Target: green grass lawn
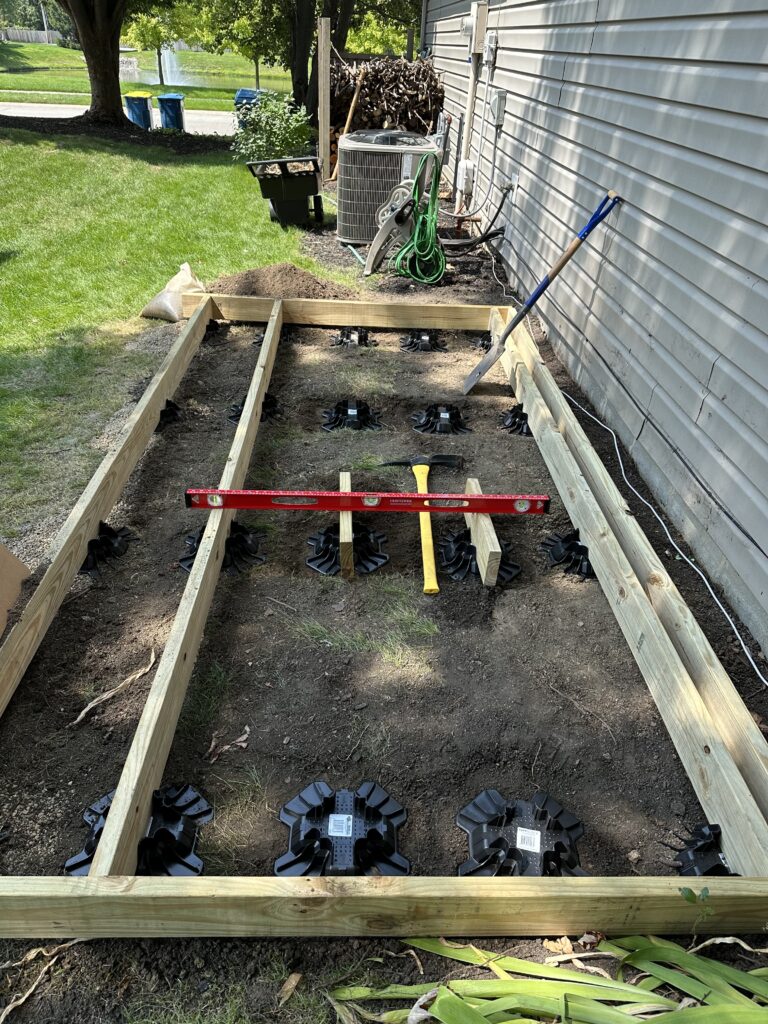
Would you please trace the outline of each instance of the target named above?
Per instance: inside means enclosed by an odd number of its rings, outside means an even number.
[[[64,94],[80,94],[87,99],[90,93],[89,81],[81,52],[60,47],[40,44],[0,43],[0,100],[55,103],[79,102],[78,97]],[[235,89],[254,86],[254,69],[251,63],[234,54],[219,55],[193,51],[181,51],[173,55],[185,73],[200,78],[201,82],[193,85],[177,85],[171,80],[164,85],[136,82],[123,82],[121,88],[123,93],[139,89],[149,91],[154,95],[170,89],[182,91],[187,98],[185,104],[190,109],[232,110]],[[261,75],[261,87],[286,93],[290,90],[290,76],[280,69],[263,68]],[[136,53],[141,71],[156,71],[156,55],[152,52]],[[42,93],[59,93],[63,95],[38,95]]]
[[[64,510],[73,504],[102,455],[92,444],[111,415],[127,400],[129,384],[154,371],[161,357],[125,344],[151,322],[133,319],[147,301],[186,260],[204,281],[249,267],[288,260],[318,272],[318,268],[299,252],[300,231],[283,230],[269,220],[268,207],[244,166],[234,164],[228,152],[192,156],[175,154],[164,148],[103,141],[83,136],[46,136],[14,130],[0,132],[0,187],[3,197],[3,231],[0,243],[0,454],[0,535],[11,536],[42,517],[52,504]]]

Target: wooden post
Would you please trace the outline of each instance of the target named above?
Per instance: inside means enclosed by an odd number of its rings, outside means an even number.
[[[414,41],[415,31],[413,26],[409,26],[406,31],[406,59],[409,61],[413,61],[414,51]]]
[[[339,547],[341,572],[342,577],[346,579],[353,579],[355,574],[354,561],[352,513],[343,511],[339,513],[340,533],[340,543]],[[341,472],[339,488],[340,492],[348,492],[352,490],[350,472]]]
[[[471,540],[476,550],[476,556],[482,582],[484,586],[491,587],[496,585],[501,557],[501,547],[490,515],[479,513],[464,513],[465,522],[471,533]],[[476,478],[467,478],[465,492],[473,494],[483,494],[479,482]]]
[[[323,180],[329,176],[330,166],[330,18],[322,17],[318,19],[317,38],[318,98],[318,154],[320,159]]]
[[[4,711],[69,590],[87,552],[88,543],[96,534],[99,521],[106,519],[151,438],[166,400],[173,394],[198,349],[210,319],[221,314],[210,296],[196,293],[196,299],[188,295],[191,316],[188,323],[172,347],[134,410],[125,423],[114,448],[103,460],[52,543],[50,564],[18,621],[8,635],[0,651],[0,715]]]
[[[131,874],[136,871],[138,842],[144,835],[149,817],[151,794],[160,784],[210,608],[234,511],[230,509],[211,511],[183,595],[118,784],[90,871],[89,877]],[[276,300],[220,484],[223,489],[243,487],[259,425],[262,405],[273,367],[282,323],[282,303]]]
[[[763,815],[768,819],[768,744],[696,619],[580,425],[525,327],[521,323],[507,342],[507,348],[525,363],[541,395],[629,561],[715,722],[730,753],[740,770]],[[492,313],[488,329],[498,332],[503,329],[503,314]]]
[[[514,348],[506,350],[501,359],[517,394],[525,406],[539,448],[570,517],[587,546],[598,579],[650,691],[708,820],[722,826],[724,855],[732,869],[745,876],[768,876],[768,825],[727,748],[716,725],[617,540],[526,367]]]
[[[357,79],[355,90],[349,109],[347,118],[342,132],[342,136],[348,134],[352,122],[359,98],[366,71],[366,65],[362,64],[359,69]],[[335,181],[338,175],[339,167],[339,157],[337,152],[337,157],[333,172],[330,179],[331,181]]]

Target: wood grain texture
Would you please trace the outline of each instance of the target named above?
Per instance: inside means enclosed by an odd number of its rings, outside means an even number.
[[[175,618],[118,784],[104,831],[91,867],[90,876],[130,874],[136,870],[137,846],[146,829],[152,792],[160,783],[209,612],[234,510],[211,511]],[[244,482],[259,424],[262,405],[276,356],[282,323],[281,304],[278,299],[274,305],[236,432],[220,482],[220,488],[241,488]]]
[[[599,581],[646,682],[708,820],[720,824],[723,831],[723,850],[732,869],[743,875],[768,876],[768,826],[690,676],[657,615],[538,390],[529,371],[512,346],[501,358],[517,395],[526,408],[535,439],[571,519],[587,546]]]
[[[492,587],[496,585],[501,558],[501,547],[490,515],[479,513],[464,513],[466,526],[470,529],[472,543],[475,547],[478,566],[483,585]],[[465,493],[482,494],[478,478],[468,478],[465,487]]]
[[[353,326],[366,326],[370,328],[401,328],[428,327],[459,330],[486,331],[492,307],[488,306],[431,304],[307,299],[292,298],[283,300],[283,323],[330,327]],[[249,322],[262,322],[268,319],[274,299],[261,297],[224,295],[212,295],[224,318]],[[183,300],[184,315],[188,315],[195,307],[195,300],[200,301],[200,293],[185,293]]]
[[[118,436],[115,447],[106,455],[54,540],[50,552],[50,564],[27,604],[19,620],[9,633],[0,651],[0,715],[4,711],[66,596],[86,555],[88,542],[96,536],[99,521],[106,519],[143,453],[159,419],[161,409],[173,394],[197,351],[210,318],[219,314],[211,298],[198,293],[196,305],[188,323],[172,347]]]
[[[524,326],[520,324],[507,344],[510,350],[524,362],[592,492],[696,687],[764,817],[768,818],[768,744],[700,626],[586,435]],[[491,324],[498,331],[502,316],[500,312]]]
[[[323,180],[328,178],[330,173],[330,68],[331,46],[331,20],[327,17],[319,17],[317,24],[317,64],[318,86],[318,150]]]
[[[161,877],[61,878],[0,877],[0,937],[29,939],[129,937],[339,936],[551,936],[595,930],[613,934],[691,934],[700,923],[703,903],[691,904],[682,899],[680,878],[637,877],[599,878],[397,878],[375,877],[327,878],[249,878],[204,876],[192,879]],[[714,877],[686,880],[695,894],[708,888],[706,927],[707,934],[761,933],[768,916],[768,880]]]
[[[355,574],[353,543],[353,532],[352,513],[343,511],[339,513],[340,535],[340,571],[343,578],[348,579],[353,579]],[[339,492],[348,492],[352,490],[350,472],[340,472]]]

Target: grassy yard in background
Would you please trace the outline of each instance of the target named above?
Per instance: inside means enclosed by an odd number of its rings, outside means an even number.
[[[153,372],[162,357],[126,348],[126,341],[153,322],[132,319],[186,260],[203,280],[250,267],[286,260],[319,271],[299,250],[300,233],[270,223],[267,205],[244,166],[234,164],[230,152],[178,156],[167,149],[98,140],[83,136],[46,136],[14,130],[0,132],[0,187],[3,197],[3,237],[0,243],[0,459],[0,535],[12,536],[40,519],[51,506],[70,508],[102,455],[92,444],[111,415],[126,402],[129,384]]]
[[[81,51],[41,44],[0,43],[0,101],[63,103],[79,103],[78,93],[86,104],[91,89]],[[170,55],[186,75],[201,79],[194,84],[179,85],[171,79],[164,85],[141,82],[122,82],[121,87],[123,94],[135,90],[149,91],[154,95],[170,90],[178,90],[186,95],[185,105],[190,109],[232,110],[235,92],[239,87],[254,87],[254,65],[233,53],[220,55],[193,51],[181,51]],[[290,90],[290,76],[280,69],[261,68],[261,87],[285,93]],[[155,77],[157,59],[154,51],[129,54],[138,58],[140,71],[151,73],[148,77]]]

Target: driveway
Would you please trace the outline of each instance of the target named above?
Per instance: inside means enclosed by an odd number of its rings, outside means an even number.
[[[80,116],[88,108],[84,104],[53,104],[22,102],[0,102],[0,114],[4,115],[24,117],[61,118]],[[185,110],[185,126],[188,133],[232,135],[235,128],[235,112],[196,110]],[[153,106],[153,127],[160,128],[159,111]]]

